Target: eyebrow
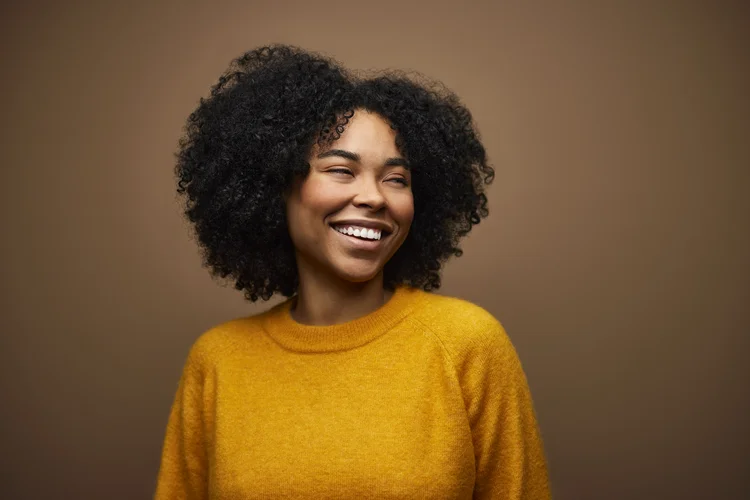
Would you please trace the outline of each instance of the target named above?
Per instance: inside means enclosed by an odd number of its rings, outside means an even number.
[[[356,153],[339,149],[332,149],[316,155],[318,159],[321,159],[331,157],[340,157],[359,163],[361,162],[361,156]],[[401,166],[405,168],[410,168],[405,158],[399,157],[391,157],[384,162],[384,166]]]

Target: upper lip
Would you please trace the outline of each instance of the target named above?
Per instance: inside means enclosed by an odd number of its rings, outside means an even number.
[[[370,229],[378,229],[384,232],[391,233],[392,229],[389,225],[381,221],[376,221],[361,219],[351,219],[347,220],[330,222],[332,226],[353,226],[364,227]]]

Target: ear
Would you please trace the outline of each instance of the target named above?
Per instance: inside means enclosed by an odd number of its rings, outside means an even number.
[[[300,187],[301,183],[303,179],[300,175],[295,175],[285,188],[282,193],[282,197],[285,204],[287,204],[289,200],[293,193],[298,191]]]

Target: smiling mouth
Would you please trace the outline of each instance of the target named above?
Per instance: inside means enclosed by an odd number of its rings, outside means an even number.
[[[341,231],[332,225],[329,225],[331,229],[347,240],[352,245],[357,248],[368,250],[374,250],[380,248],[384,243],[384,242],[391,233],[384,231],[382,231],[379,239],[357,236],[353,234],[350,235]]]
[[[350,226],[329,224],[330,227],[337,232],[345,236],[349,236],[357,240],[375,242],[381,241],[391,234],[391,233],[385,230],[354,226]]]

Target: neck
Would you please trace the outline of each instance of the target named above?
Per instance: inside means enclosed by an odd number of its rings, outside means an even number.
[[[300,265],[300,274],[299,287],[296,302],[290,313],[293,319],[298,323],[310,325],[330,325],[348,322],[366,315],[378,309],[389,300],[393,292],[383,288],[383,271],[369,281],[358,283],[351,282],[332,276],[327,273],[316,273],[309,270],[303,272]]]

